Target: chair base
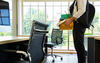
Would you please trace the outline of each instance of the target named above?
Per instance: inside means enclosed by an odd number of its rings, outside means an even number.
[[[53,58],[52,63],[56,62],[55,61],[55,58],[60,57],[61,61],[63,60],[63,57],[59,55],[53,54],[49,54],[45,56],[51,56]]]

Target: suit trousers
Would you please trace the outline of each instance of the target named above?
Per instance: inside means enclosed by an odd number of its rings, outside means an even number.
[[[84,35],[86,28],[83,28],[81,24],[76,22],[75,20],[74,24],[73,35],[74,42],[74,46],[76,50],[78,59],[78,63],[85,63],[86,61],[86,53],[84,45]]]

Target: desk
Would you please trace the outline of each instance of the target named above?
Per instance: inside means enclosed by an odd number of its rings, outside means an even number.
[[[29,38],[30,37],[22,37],[10,36],[6,36],[4,37],[0,37],[0,47],[1,51],[2,49],[15,50],[22,50],[26,51],[25,47],[26,48],[28,47],[23,46],[19,46],[22,45],[24,45],[22,44],[27,42],[28,44]],[[6,62],[5,61],[9,58],[7,58],[9,54],[1,53],[0,54],[0,63]],[[15,55],[11,55],[9,56],[13,56]]]
[[[22,37],[10,36],[6,36],[4,37],[0,37],[0,45],[5,44],[12,43],[25,41],[29,40],[29,37]]]
[[[99,60],[100,56],[100,36],[90,36],[86,37],[88,38],[88,63],[100,63],[100,58]]]

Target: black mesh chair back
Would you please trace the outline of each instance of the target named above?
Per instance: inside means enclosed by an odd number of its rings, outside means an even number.
[[[29,51],[31,58],[31,63],[41,63],[44,58],[43,46],[42,43],[43,38],[43,34],[34,34],[32,37],[31,41],[30,39],[31,43],[30,41],[30,45],[29,48],[30,46]]]
[[[31,58],[31,63],[41,63],[44,58],[43,45],[44,38],[46,34],[44,31],[44,33],[41,31],[37,31],[41,29],[42,30],[43,29],[47,29],[48,25],[35,21],[32,26],[31,33],[30,41],[28,42],[30,42],[29,46],[29,50],[28,48]]]
[[[58,29],[53,29],[52,32],[51,38],[51,42],[57,45],[62,43],[62,33],[64,32]]]

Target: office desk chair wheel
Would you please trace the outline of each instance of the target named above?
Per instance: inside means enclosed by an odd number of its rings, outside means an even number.
[[[52,62],[53,63],[55,62],[55,59],[53,59]],[[62,56],[61,59],[60,57],[61,61],[63,60]],[[56,55],[55,58],[57,57]]]
[[[56,60],[52,60],[52,63],[56,62],[54,61]]]
[[[64,58],[61,58],[61,62],[63,59]]]
[[[62,57],[58,55],[54,55],[56,59],[57,56],[60,57],[61,61],[62,60],[64,59]]]

